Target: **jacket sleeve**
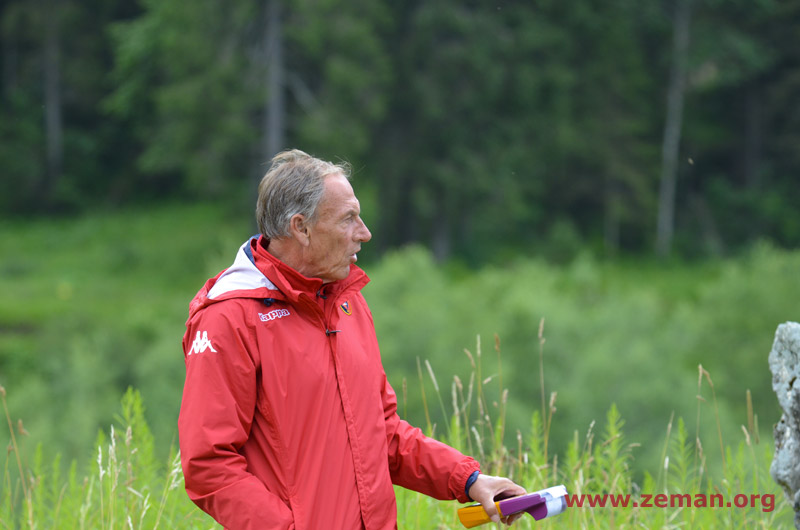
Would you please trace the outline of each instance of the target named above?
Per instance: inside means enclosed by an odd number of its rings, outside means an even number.
[[[386,379],[385,374],[382,395],[385,415],[390,473],[394,484],[422,493],[440,500],[449,500],[456,499],[462,503],[470,501],[464,490],[469,476],[481,467],[478,462],[455,449],[430,437],[425,436],[419,428],[414,427],[398,416],[396,394]]]
[[[178,424],[182,466],[187,493],[192,501],[224,527],[237,530],[262,529],[294,529],[293,516],[288,506],[277,496],[269,492],[263,483],[248,471],[247,461],[240,451],[249,436],[256,406],[257,382],[257,367],[246,345],[247,330],[222,310],[226,303],[220,302],[207,307],[189,321],[183,343],[186,365],[186,376]],[[236,305],[233,311],[241,311]]]

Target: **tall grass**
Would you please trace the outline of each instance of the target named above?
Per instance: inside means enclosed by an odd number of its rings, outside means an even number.
[[[0,529],[94,529],[115,530],[198,529],[218,528],[212,520],[193,505],[184,492],[179,454],[171,449],[168,461],[161,463],[156,460],[155,443],[145,419],[140,394],[132,389],[125,394],[116,426],[111,425],[108,432],[100,432],[95,445],[93,462],[85,472],[79,472],[74,461],[67,476],[62,478],[60,460],[55,448],[36,447],[32,464],[28,465],[24,445],[17,440],[17,434],[24,434],[19,422],[15,430],[6,402],[5,390],[0,386],[0,392],[9,429],[10,439],[0,496]]]
[[[758,440],[757,418],[752,415],[751,395],[747,393],[748,418],[741,428],[742,437],[727,445],[723,439],[712,374],[698,366],[697,413],[693,434],[689,431],[683,418],[665,418],[665,432],[660,467],[635,476],[631,465],[640,444],[625,439],[624,422],[615,404],[611,403],[601,423],[593,421],[583,430],[575,429],[571,441],[563,449],[549,446],[549,433],[552,422],[557,421],[557,392],[552,391],[545,401],[544,377],[540,377],[542,409],[532,411],[530,427],[527,432],[506,433],[505,415],[509,392],[502,382],[500,343],[496,336],[497,371],[486,377],[479,336],[475,352],[465,351],[472,370],[468,389],[456,375],[451,384],[452,404],[451,425],[445,440],[451,445],[480,459],[484,473],[508,476],[531,491],[563,483],[571,495],[630,495],[630,507],[573,507],[557,517],[537,522],[526,516],[514,524],[520,528],[663,528],[747,528],[776,529],[792,527],[793,512],[782,491],[768,476],[773,447]],[[459,528],[455,504],[431,499],[396,487],[399,504],[399,528],[418,529]],[[737,495],[747,495],[748,507],[729,506],[712,508],[709,501],[704,508],[699,496],[721,495],[726,503],[735,500]],[[718,437],[709,444],[703,444],[700,434],[709,406]],[[646,506],[660,493],[674,505],[663,508]],[[539,370],[544,368],[544,340],[540,324],[539,339]],[[439,394],[439,385],[432,367],[425,361],[435,390]],[[429,423],[429,434],[441,430]],[[420,371],[420,388],[427,386]],[[719,466],[711,466],[709,459],[718,459]],[[708,470],[712,467],[721,469],[715,474]],[[704,393],[710,393],[710,404]],[[643,505],[634,508],[633,501]]]
[[[756,416],[749,414],[741,428],[742,438],[727,445],[723,439],[711,373],[698,366],[697,415],[692,434],[682,417],[667,419],[660,467],[636,477],[631,466],[638,444],[625,439],[624,420],[613,402],[602,420],[573,431],[572,439],[564,448],[549,445],[550,426],[558,420],[556,391],[546,394],[540,410],[533,410],[528,431],[507,432],[506,413],[509,391],[504,385],[500,339],[494,338],[495,363],[489,372],[479,336],[474,350],[463,351],[472,371],[466,383],[455,375],[449,386],[449,407],[431,362],[418,360],[419,387],[426,409],[426,432],[481,460],[484,473],[507,476],[531,490],[564,483],[570,494],[628,495],[640,503],[650,495],[720,495],[730,501],[738,494],[774,497],[774,506],[708,508],[692,506],[658,508],[634,507],[569,507],[563,515],[537,522],[526,516],[514,524],[520,528],[750,528],[775,529],[792,527],[792,509],[768,473],[772,447],[758,440]],[[146,422],[140,393],[130,390],[124,395],[117,421],[105,432],[99,432],[89,469],[79,472],[74,462],[64,477],[56,448],[37,447],[31,464],[24,445],[25,431],[21,421],[15,423],[7,406],[5,389],[0,389],[10,439],[0,493],[0,529],[142,529],[175,528],[196,529],[217,528],[214,522],[191,503],[184,492],[179,457],[173,447],[166,462],[157,461],[154,439]],[[400,529],[458,529],[455,503],[440,501],[397,487],[398,523]],[[449,424],[441,427],[430,421],[426,385],[432,384],[438,408],[448,412]],[[712,419],[717,425],[718,439],[704,444],[699,435],[709,404],[703,393],[710,394]],[[539,334],[539,369],[544,369],[543,322]],[[712,458],[721,462],[717,476],[709,471]],[[404,380],[404,402],[409,388]],[[748,393],[748,410],[753,410]]]

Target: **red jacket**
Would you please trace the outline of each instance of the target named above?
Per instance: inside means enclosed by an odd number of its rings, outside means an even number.
[[[179,420],[180,449],[187,493],[196,504],[228,529],[396,529],[396,503],[392,483],[441,499],[468,500],[463,489],[470,474],[479,468],[478,462],[431,438],[398,417],[396,396],[384,374],[371,313],[359,290],[369,281],[365,273],[353,265],[347,279],[323,285],[321,280],[304,277],[269,254],[261,244],[262,238],[253,238],[242,246],[233,265],[207,282],[191,302],[183,346],[186,364],[186,378]]]

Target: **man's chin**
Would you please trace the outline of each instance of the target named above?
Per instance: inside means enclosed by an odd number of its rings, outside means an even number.
[[[327,278],[323,278],[323,283],[329,283],[337,281],[346,279],[350,274],[351,266],[348,264],[347,266],[330,274]]]

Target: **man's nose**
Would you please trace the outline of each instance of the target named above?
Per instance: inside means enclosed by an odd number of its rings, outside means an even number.
[[[358,235],[358,240],[362,242],[366,242],[370,240],[372,236],[370,231],[362,219],[359,218],[360,224]]]

